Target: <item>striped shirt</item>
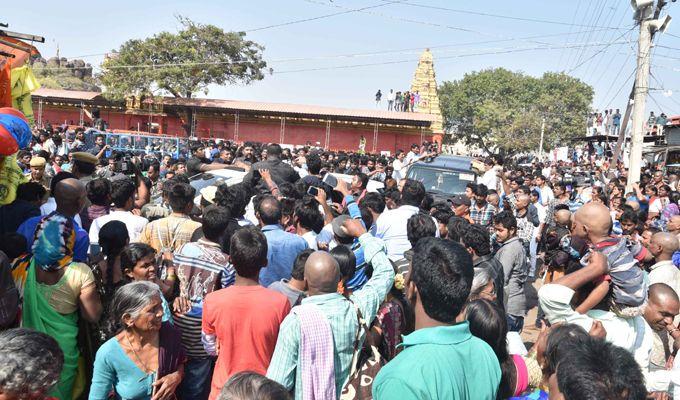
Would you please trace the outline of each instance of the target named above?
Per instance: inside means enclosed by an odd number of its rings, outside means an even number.
[[[495,207],[491,203],[486,203],[480,210],[477,205],[474,201],[470,208],[470,217],[475,223],[484,227],[490,227],[491,225],[493,216],[495,215],[497,211]]]
[[[344,383],[349,376],[356,333],[359,327],[355,308],[345,297],[337,293],[310,296],[302,300],[302,305],[315,304],[325,316],[330,324],[334,341],[334,358],[336,393],[340,394]],[[369,323],[373,321],[380,305],[393,284],[394,278],[394,270],[387,256],[383,241],[364,233],[359,239],[364,251],[366,262],[373,266],[373,276],[361,289],[354,292],[350,298],[361,311],[362,315]],[[299,318],[292,312],[285,319],[281,325],[275,351],[267,372],[267,377],[278,382],[288,389],[294,389],[296,400],[303,400],[302,353],[300,349],[301,333]],[[361,342],[365,339],[366,334],[362,333]]]
[[[235,271],[229,262],[228,255],[222,252],[220,245],[203,238],[196,242],[185,243],[173,256],[173,260],[179,282],[180,296],[188,298],[192,307],[186,314],[175,314],[174,319],[176,326],[180,327],[182,334],[182,343],[188,356],[194,358],[203,358],[208,356],[203,347],[201,340],[201,328],[203,309],[203,302],[208,293],[230,286],[235,282]]]
[[[148,223],[144,228],[140,236],[139,241],[147,244],[154,248],[157,252],[166,251],[174,252],[180,248],[184,244],[189,242],[195,230],[201,227],[201,223],[191,220],[186,214],[172,213],[167,217]]]
[[[627,239],[623,238],[613,238],[613,237],[592,246],[595,250],[602,252],[607,258],[608,262],[608,272],[612,281],[612,294],[614,302],[618,305],[624,307],[637,307],[642,305],[647,296],[647,287],[642,270],[637,263],[645,256],[646,251],[641,245],[634,243],[629,243]],[[584,256],[581,260],[581,265],[586,266],[588,257]]]

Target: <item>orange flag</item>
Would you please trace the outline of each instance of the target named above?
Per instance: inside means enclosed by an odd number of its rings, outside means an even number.
[[[0,107],[12,107],[11,86],[11,81],[10,62],[0,62]]]

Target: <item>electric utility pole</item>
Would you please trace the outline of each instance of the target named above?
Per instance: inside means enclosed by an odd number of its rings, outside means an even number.
[[[638,42],[637,67],[633,98],[632,131],[627,191],[632,190],[632,183],[639,182],[642,157],[642,147],[644,135],[646,98],[649,90],[650,54],[652,46],[652,35],[658,31],[663,33],[670,22],[671,17],[667,15],[660,19],[659,15],[666,2],[662,0],[657,1],[656,10],[653,10],[654,0],[631,0],[635,13],[635,20],[639,21],[640,31]]]

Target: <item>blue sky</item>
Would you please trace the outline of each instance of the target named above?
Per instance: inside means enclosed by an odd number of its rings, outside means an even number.
[[[637,34],[628,0],[570,0],[476,1],[379,0],[369,1],[343,0],[159,1],[153,0],[104,2],[71,0],[67,1],[33,1],[29,9],[17,3],[3,7],[2,21],[10,24],[9,30],[45,35],[46,43],[37,46],[45,57],[54,56],[58,43],[61,56],[82,58],[97,66],[105,53],[115,49],[127,39],[147,37],[161,30],[174,31],[179,27],[174,15],[181,14],[199,22],[215,24],[226,30],[245,30],[248,38],[265,46],[264,56],[275,72],[262,81],[246,86],[212,87],[207,97],[365,108],[374,108],[373,95],[379,89],[408,89],[420,53],[426,47],[432,48],[438,81],[461,79],[465,73],[491,67],[502,67],[538,76],[547,71],[568,71],[595,88],[594,108],[624,108],[633,80]],[[651,96],[648,100],[648,110],[662,110],[670,115],[680,113],[680,30],[677,23],[657,39],[652,62]],[[260,28],[342,12],[346,13],[329,17],[264,29]],[[669,3],[665,11],[680,16],[676,3]]]

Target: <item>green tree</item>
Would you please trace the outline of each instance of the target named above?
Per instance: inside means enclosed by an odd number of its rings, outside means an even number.
[[[267,68],[266,62],[262,58],[263,46],[245,39],[245,32],[226,32],[217,26],[201,24],[180,16],[178,19],[183,27],[176,33],[161,32],[145,39],[135,39],[127,41],[115,52],[114,56],[107,58],[102,65],[102,72],[99,77],[106,90],[105,95],[110,98],[119,99],[132,95],[143,96],[168,93],[177,98],[190,98],[199,92],[208,93],[208,86],[212,84],[224,85],[238,83],[247,84],[254,81],[263,79]],[[188,122],[184,128],[190,130],[192,113],[186,110],[182,119]]]
[[[592,88],[579,80],[562,73],[546,73],[540,78],[535,78],[519,72],[514,72],[501,68],[480,71],[467,74],[460,80],[443,82],[439,89],[440,102],[446,131],[451,134],[446,136],[447,140],[477,146],[489,152],[507,155],[518,152],[534,150],[539,146],[542,117],[546,118],[544,149],[548,149],[582,133],[593,94]]]

